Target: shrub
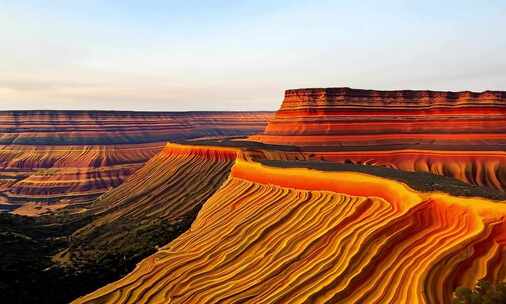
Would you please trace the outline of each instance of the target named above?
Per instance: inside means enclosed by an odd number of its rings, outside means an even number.
[[[458,287],[454,292],[452,304],[506,304],[506,282],[499,283],[495,286],[489,282],[484,280],[480,280],[472,289],[465,287]]]

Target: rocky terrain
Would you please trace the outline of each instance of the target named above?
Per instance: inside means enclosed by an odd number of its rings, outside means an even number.
[[[452,303],[452,292],[460,287],[474,287],[480,279],[496,284],[506,280],[506,92],[381,91],[332,88],[288,90],[277,114],[265,112],[240,113],[32,112],[3,112],[0,157],[0,206],[9,212],[0,213],[0,278],[0,292],[9,303],[244,303]]]
[[[262,131],[271,114],[267,112],[189,112],[185,113],[115,112],[97,112],[29,111],[27,112],[0,112],[0,194],[0,210],[8,210],[25,215],[38,215],[71,204],[92,200],[108,190],[120,185],[124,180],[160,151],[168,140],[175,140],[249,135]]]
[[[340,163],[354,163],[384,166],[409,171],[421,171],[452,177],[471,184],[502,190],[506,190],[506,92],[487,91],[480,93],[471,92],[403,91],[383,91],[342,88],[308,89],[287,90],[282,105],[262,134],[252,136],[251,139],[269,144],[297,145],[304,151],[324,159]]]
[[[0,144],[45,145],[101,145],[164,142],[172,140],[220,136],[241,136],[258,133],[264,129],[266,122],[271,116],[272,112],[132,112],[110,111],[5,111],[0,113]]]
[[[293,168],[270,166],[253,161],[244,150],[236,158],[227,180],[204,204],[192,226],[178,238],[141,262],[134,271],[122,279],[73,302],[76,303],[234,303],[450,303],[452,291],[458,286],[471,285],[478,279],[486,278],[492,281],[503,280],[506,274],[506,201],[458,197],[438,192],[418,192],[403,183],[365,173],[324,171],[307,168]]]

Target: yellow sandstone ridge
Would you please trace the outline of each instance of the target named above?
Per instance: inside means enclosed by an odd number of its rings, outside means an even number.
[[[300,168],[276,168],[237,159],[228,180],[204,205],[190,230],[138,264],[135,270],[125,277],[73,302],[76,303],[450,303],[451,294],[456,286],[471,285],[479,279],[485,278],[493,282],[506,279],[506,203],[484,199],[456,197],[441,193],[424,193],[418,192],[399,182],[359,173],[345,172],[325,172]]]

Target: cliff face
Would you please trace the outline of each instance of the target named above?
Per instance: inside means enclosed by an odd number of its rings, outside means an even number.
[[[0,270],[0,276],[10,279],[0,284],[3,303],[68,303],[73,299],[120,278],[130,272],[141,259],[155,252],[157,248],[171,241],[189,228],[203,204],[228,178],[235,159],[238,153],[238,149],[207,146],[185,146],[171,143],[163,146],[161,151],[152,157],[118,186],[106,192],[79,212],[73,213],[59,212],[54,216],[27,218],[16,217],[6,214],[0,214],[0,230],[16,233],[0,233],[0,250],[3,266]],[[40,187],[39,191],[52,191],[58,183],[57,177],[67,177],[62,174],[49,177],[29,178],[34,184],[27,186],[27,190]],[[115,163],[125,163],[122,149],[107,159],[109,165],[113,167]],[[68,176],[69,180],[74,179],[78,185],[85,187],[87,176]],[[85,160],[94,158],[90,155],[83,155],[81,163],[72,164],[65,162],[65,166],[85,165]],[[105,175],[89,178],[99,184],[108,181]],[[69,196],[75,195],[76,189],[69,189]],[[86,204],[75,204],[70,211]],[[16,213],[21,209],[27,211],[26,203]],[[64,153],[58,159],[66,159]]]
[[[329,88],[327,89],[302,89],[286,91],[284,101],[275,116],[269,123],[263,134],[250,137],[254,140],[270,144],[296,145],[320,158],[340,162],[364,163],[382,165],[412,171],[424,171],[454,177],[473,184],[489,186],[498,189],[504,189],[506,184],[506,92],[487,91],[483,92],[387,91],[361,90],[346,88]]]
[[[467,92],[401,91],[384,91],[360,90],[345,88],[332,88],[328,89],[303,89],[286,91],[284,101],[275,116],[269,123],[264,133],[257,138],[266,143],[285,144],[294,144],[304,146],[330,146],[334,145],[356,149],[365,148],[369,149],[373,148],[384,149],[394,147],[427,147],[431,149],[438,147],[450,149],[468,148],[491,149],[504,149],[506,145],[506,92],[485,92],[481,93]]]
[[[453,289],[461,285],[469,286],[482,277],[494,282],[506,279],[506,209],[503,203],[483,199],[455,197],[440,193],[418,192],[399,182],[355,172],[325,172],[300,168],[283,168],[267,166],[237,158],[228,180],[206,202],[189,230],[140,263],[135,270],[120,280],[78,299],[73,303],[344,303],[450,303]]]
[[[0,209],[9,210],[17,209],[17,213],[28,215],[42,213],[52,206],[62,207],[66,204],[94,199],[106,191],[119,185],[147,161],[163,149],[166,141],[250,135],[261,132],[273,113],[267,112],[166,112],[98,112],[76,111],[21,111],[17,112],[0,112]]]

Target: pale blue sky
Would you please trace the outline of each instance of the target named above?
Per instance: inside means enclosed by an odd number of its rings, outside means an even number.
[[[303,87],[348,86],[357,88],[459,90],[506,90],[506,1],[242,1],[44,1],[0,0],[0,110],[15,109],[102,109],[135,110],[274,110],[280,105],[284,89]]]

